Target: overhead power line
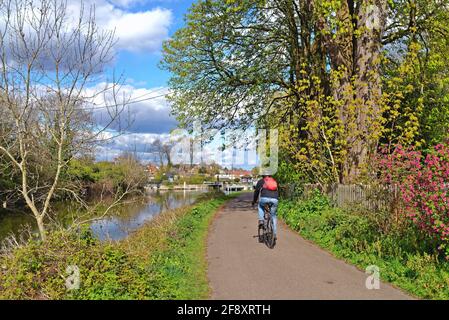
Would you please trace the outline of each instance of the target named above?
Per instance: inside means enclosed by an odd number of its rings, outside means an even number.
[[[128,101],[124,101],[120,103],[108,105],[103,105],[92,103],[95,106],[89,107],[83,107],[79,109],[81,110],[89,110],[94,111],[98,110],[111,108],[123,106],[124,107],[138,103],[152,100],[167,96],[169,94],[162,94],[160,95],[159,95],[142,99],[137,99]],[[45,109],[48,111],[61,111],[58,109]],[[145,96],[144,94],[140,97]]]
[[[109,108],[121,106],[125,106],[134,104],[151,100],[163,97],[164,97],[168,94],[162,94],[157,96],[156,96],[138,100],[131,100],[127,102],[124,102],[116,104],[111,105],[101,106],[91,108],[91,109],[96,110],[104,109]]]

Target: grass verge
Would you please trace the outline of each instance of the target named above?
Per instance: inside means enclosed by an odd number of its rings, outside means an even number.
[[[344,210],[333,207],[327,198],[317,193],[311,199],[303,201],[281,201],[278,209],[279,215],[292,229],[298,232],[305,238],[314,242],[324,249],[332,252],[335,256],[355,265],[362,270],[371,265],[379,266],[381,279],[391,283],[417,297],[428,299],[449,299],[449,262],[439,255],[433,242],[429,241],[410,224],[406,224],[396,228],[388,217],[382,217],[380,213],[362,213],[355,211]]]
[[[0,299],[196,299],[207,298],[209,291],[206,272],[205,248],[208,226],[217,209],[233,196],[220,196],[210,199],[203,199],[194,205],[163,213],[123,241],[118,242],[102,243],[92,237],[88,228],[75,233],[52,232],[45,243],[30,241],[25,245],[3,252],[0,257]],[[67,290],[67,282],[75,279],[77,274],[67,266],[75,266],[79,273],[79,289]]]

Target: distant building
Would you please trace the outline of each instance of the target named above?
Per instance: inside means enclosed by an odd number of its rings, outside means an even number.
[[[240,182],[245,183],[251,183],[253,179],[252,180],[252,175],[251,171],[240,169],[235,169],[231,170],[220,170],[220,172],[218,175],[219,180],[226,181],[228,180],[233,181],[240,178]]]
[[[167,177],[168,182],[173,183],[176,179],[177,181],[177,176],[174,172],[170,172],[166,174],[166,179]]]
[[[153,164],[149,164],[145,167],[145,171],[149,174],[152,175],[154,175],[159,171],[159,167]]]
[[[151,181],[155,179],[155,177],[159,170],[159,167],[153,164],[149,164],[145,166],[144,171],[147,173],[149,181]]]
[[[251,172],[251,171],[240,169],[234,169],[236,170],[231,170],[230,172],[234,177],[239,178],[250,176],[252,175]]]
[[[243,176],[239,179],[241,179],[240,182],[243,183],[251,183],[253,182],[253,178],[250,174],[249,176],[247,175]]]

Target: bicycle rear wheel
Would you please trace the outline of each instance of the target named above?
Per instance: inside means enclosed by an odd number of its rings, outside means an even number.
[[[275,238],[273,228],[273,222],[271,216],[268,220],[267,225],[267,227],[265,231],[265,243],[267,246],[268,247],[272,249],[275,245]]]

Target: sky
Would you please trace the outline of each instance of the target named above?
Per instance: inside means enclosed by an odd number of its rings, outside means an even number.
[[[177,127],[177,122],[170,114],[170,106],[162,95],[167,93],[167,83],[170,76],[168,72],[159,68],[158,64],[162,58],[161,50],[163,41],[169,39],[175,31],[184,25],[184,17],[193,1],[189,0],[84,0],[85,6],[95,5],[96,21],[101,28],[108,29],[115,29],[117,41],[115,48],[115,59],[109,70],[109,74],[122,74],[124,83],[122,90],[133,100],[142,100],[138,97],[148,98],[153,97],[158,98],[133,104],[128,106],[131,116],[131,125],[126,129],[126,133],[101,146],[97,153],[97,160],[111,160],[125,151],[135,151],[142,161],[152,161],[154,156],[148,152],[149,146],[157,137],[166,138],[169,132]],[[74,11],[79,10],[79,0],[69,0],[69,5]]]
[[[150,151],[150,145],[157,138],[167,139],[171,131],[177,127],[177,120],[170,115],[170,106],[163,95],[168,92],[167,86],[170,75],[167,70],[162,70],[159,66],[162,56],[162,43],[173,35],[175,31],[184,26],[184,17],[194,0],[84,0],[85,5],[95,5],[97,24],[102,28],[116,30],[117,43],[115,49],[116,58],[107,73],[123,74],[125,84],[122,89],[134,102],[142,97],[155,99],[134,103],[128,107],[131,115],[131,125],[127,128],[127,132],[101,146],[97,150],[97,160],[111,161],[125,151],[134,152],[142,162],[157,162],[158,156]],[[218,151],[223,143],[222,137],[218,137],[205,147],[202,160],[209,162],[216,162],[227,167],[234,167],[253,168],[256,157],[253,152],[231,149],[224,152]],[[79,9],[79,0],[70,0],[69,4],[75,12]],[[109,134],[114,135],[114,131]]]

